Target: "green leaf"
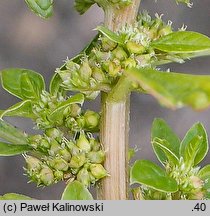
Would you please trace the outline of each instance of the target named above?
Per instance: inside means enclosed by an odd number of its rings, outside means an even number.
[[[175,157],[171,156],[175,159],[174,163],[176,160],[175,158],[179,158],[179,153],[180,141],[178,137],[164,120],[159,118],[156,118],[153,122],[151,134],[151,137],[153,149],[157,157],[162,164],[165,164],[165,161],[170,158],[167,158],[170,156],[167,154],[171,154]],[[157,140],[155,141],[156,138],[160,138],[158,139],[162,140],[160,145],[159,141],[157,145]]]
[[[75,5],[74,5],[76,10],[81,14],[84,14],[94,3],[95,5],[95,1],[93,0],[75,0]]]
[[[61,200],[93,200],[93,198],[91,194],[86,187],[85,187],[78,181],[72,181],[74,182],[69,182],[64,191],[62,195]]]
[[[135,69],[137,68],[132,68],[126,71],[127,76],[134,81],[138,82],[144,90],[152,95],[163,105],[169,108],[175,109],[176,108],[180,108],[186,105],[191,107],[196,110],[204,109],[210,106],[210,76],[206,75],[194,75],[182,74],[171,72],[166,72],[160,71],[150,68],[143,68]]]
[[[25,0],[25,1],[30,9],[36,14],[41,17],[44,18],[50,18],[48,17],[52,16],[53,12],[53,0]]]
[[[153,162],[145,160],[139,160],[137,161],[136,161],[131,169],[131,174],[130,172],[131,180],[131,184],[137,183],[145,185],[151,188],[155,189],[159,191],[166,192],[175,192],[179,189],[178,188],[176,181],[172,178],[167,175],[165,171],[155,164]]]
[[[1,79],[3,88],[10,93],[24,100],[25,99],[38,99],[43,89],[44,90],[45,89],[45,85],[43,77],[39,74],[31,70],[15,68],[10,68],[12,69],[6,69],[2,71],[1,72]]]
[[[60,92],[63,93],[63,89],[61,88],[62,80],[59,74],[57,73],[55,73],[52,78],[50,84],[49,88],[50,92],[52,95],[56,95]]]
[[[153,139],[152,144],[154,150],[157,157],[161,163],[165,166],[167,162],[168,162],[173,165],[178,165],[179,163],[179,159],[170,148],[171,147],[167,140],[163,140],[156,137],[156,138]]]
[[[75,103],[79,104],[83,104],[84,100],[84,95],[82,94],[76,94],[65,101],[61,103],[60,104],[49,116],[49,120],[54,121],[52,122],[57,122],[57,121],[59,122],[61,115],[66,108],[71,104],[75,104]]]
[[[198,175],[204,182],[204,188],[208,190],[210,190],[210,169],[210,165],[207,165],[201,169],[198,174]],[[209,192],[209,197],[210,195],[210,191]]]
[[[16,144],[20,143],[27,144],[27,135],[28,134],[24,133],[13,126],[9,124],[2,120],[0,120],[0,138],[4,138],[3,139],[12,143]]]
[[[196,165],[202,161],[206,155],[208,151],[208,138],[205,129],[201,123],[195,123],[186,134],[184,138],[181,143],[180,148],[180,157],[183,157],[185,163],[189,165],[190,166]]]
[[[4,194],[3,196],[0,196],[0,200],[35,200],[32,198],[21,194],[11,193],[6,193],[8,194]]]
[[[95,29],[97,30],[102,33],[102,34],[108,38],[112,41],[117,43],[121,45],[124,45],[125,43],[125,42],[122,37],[111,31],[107,28],[103,26],[99,26]]]
[[[32,109],[32,102],[29,100],[24,100],[26,101],[22,101],[12,106],[6,110],[5,110],[1,113],[0,118],[3,118],[3,116],[15,116],[29,118],[35,118],[35,116]]]
[[[199,52],[203,51],[210,50],[210,38],[202,34],[196,32],[184,31],[180,31],[178,32],[174,32],[165,36],[160,38],[153,42],[151,44],[152,47],[161,51],[167,52],[178,53],[190,53]]]
[[[31,150],[31,147],[27,145],[17,144],[18,145],[11,144],[0,142],[0,156],[12,156],[21,154],[27,152]]]

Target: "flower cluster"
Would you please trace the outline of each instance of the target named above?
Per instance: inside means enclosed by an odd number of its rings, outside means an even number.
[[[125,26],[117,32],[112,35],[100,30],[101,34],[98,40],[94,45],[90,52],[82,55],[79,61],[75,62],[74,60],[66,60],[65,67],[59,68],[55,71],[59,74],[63,82],[62,87],[67,90],[79,91],[85,94],[88,99],[93,99],[98,95],[100,91],[109,92],[112,87],[127,68],[134,67],[152,67],[163,61],[173,61],[181,63],[183,62],[183,57],[176,54],[161,52],[155,49],[151,45],[152,42],[162,37],[172,33],[172,29],[170,20],[167,24],[162,20],[161,16],[156,15],[156,19],[152,19],[146,11],[139,15],[137,20],[133,25]],[[121,44],[116,40],[116,36],[122,42]]]
[[[25,155],[26,165],[26,172],[29,177],[31,181],[36,182],[40,186],[47,186],[57,182],[65,180],[65,181],[69,180],[71,181],[76,180],[80,181],[83,185],[87,187],[104,177],[108,175],[102,164],[105,158],[105,153],[102,149],[101,145],[98,140],[94,138],[91,134],[87,134],[83,131],[80,132],[75,139],[67,139],[61,131],[55,128],[50,128],[45,131],[44,135],[34,135],[29,138],[29,142],[32,147],[35,151],[40,153],[39,159],[33,156]]]

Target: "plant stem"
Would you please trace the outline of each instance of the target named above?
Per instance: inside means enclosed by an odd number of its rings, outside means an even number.
[[[102,180],[98,193],[98,198],[105,200],[124,200],[128,199],[128,150],[129,128],[130,104],[130,99],[131,83],[127,80],[125,76],[122,76],[116,85],[109,94],[102,94],[102,110],[101,133],[101,141],[106,151],[105,168],[109,171],[110,176]],[[117,8],[109,7],[105,9],[105,26],[113,31],[117,31],[121,28],[127,24],[132,24],[136,17],[140,3],[140,0],[134,0],[129,6],[122,8]]]

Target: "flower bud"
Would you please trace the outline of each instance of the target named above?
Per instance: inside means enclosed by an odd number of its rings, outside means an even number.
[[[91,138],[89,140],[91,147],[92,151],[96,151],[95,152],[99,151],[101,147],[100,143],[97,139]]]
[[[96,179],[100,179],[106,176],[107,176],[107,172],[101,164],[91,164],[90,166],[90,170],[92,174]]]
[[[136,66],[136,62],[135,59],[131,58],[127,58],[124,62],[123,60],[123,64],[124,68],[128,68],[135,67]]]
[[[172,30],[171,25],[167,25],[163,27],[158,31],[158,36],[161,37],[162,37],[171,33],[172,33]]]
[[[117,45],[118,44],[112,41],[106,37],[102,37],[101,40],[102,45],[102,49],[105,51],[110,51],[114,49]]]
[[[50,145],[49,141],[45,138],[43,138],[40,143],[40,147],[39,145],[40,149],[41,149],[45,151],[45,150],[49,149],[51,145]]]
[[[63,171],[57,170],[53,172],[55,173],[54,174],[55,180],[56,182],[61,181],[64,179],[64,175]]]
[[[93,129],[97,127],[99,125],[100,115],[97,113],[93,111],[87,110],[84,115],[85,121],[85,127],[89,129]]]
[[[26,163],[27,167],[28,170],[31,171],[37,171],[41,169],[42,161],[41,161],[38,159],[32,156],[28,156],[28,154],[25,158]]]
[[[45,132],[45,133],[49,138],[54,139],[55,139],[61,136],[61,133],[58,129],[54,128],[48,128],[50,129],[46,129]]]
[[[49,154],[53,156],[57,155],[59,152],[61,148],[61,147],[57,141],[56,140],[52,140],[51,143],[51,147],[49,151]]]
[[[90,177],[89,173],[86,168],[82,168],[78,173],[77,176],[77,180],[81,182],[85,187],[88,187],[90,184]]]
[[[133,41],[128,41],[126,45],[127,48],[130,53],[139,54],[143,54],[146,50],[146,48],[142,45]]]
[[[114,52],[112,52],[115,57],[121,61],[127,58],[128,57],[126,52],[125,52],[123,48],[118,46],[117,48],[112,51]]]
[[[71,156],[70,152],[66,149],[61,149],[58,154],[66,161],[69,162],[71,158]]]
[[[88,60],[85,60],[82,64],[79,70],[80,75],[82,80],[86,81],[90,81],[89,80],[92,74],[92,70],[89,65]]]
[[[136,58],[137,62],[138,60],[138,65],[142,67],[148,66],[150,64],[150,60],[151,58],[150,54],[145,54],[141,55],[138,55]]]
[[[110,61],[108,67],[108,71],[109,75],[113,77],[117,76],[121,69],[121,66],[120,65],[116,65],[115,63]]]
[[[100,83],[100,82],[104,82],[106,78],[104,73],[101,68],[98,67],[94,67],[92,72],[92,76],[96,81]]]
[[[57,170],[63,171],[67,171],[68,169],[68,164],[64,159],[60,158],[57,158],[53,159],[49,161],[49,165],[53,168]]]
[[[79,137],[76,142],[76,145],[82,150],[86,152],[89,152],[91,150],[91,146],[87,138],[86,137],[85,133],[83,132],[81,132]]]
[[[41,170],[39,176],[39,178],[41,182],[41,184],[43,184],[47,186],[51,185],[54,181],[54,177],[53,172],[48,166],[44,166]]]
[[[77,125],[78,123],[79,128],[84,128],[85,124],[85,120],[84,116],[80,116],[76,119]]]
[[[96,152],[93,151],[89,152],[87,156],[88,160],[89,158],[90,163],[94,163],[99,164],[103,162],[104,162],[105,156],[105,155],[104,151],[101,150]]]
[[[84,165],[85,161],[86,163],[86,158],[84,153],[79,153],[81,154],[73,155],[69,164],[70,168],[78,169],[79,168]]]

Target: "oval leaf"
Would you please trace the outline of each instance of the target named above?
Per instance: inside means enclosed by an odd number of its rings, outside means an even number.
[[[74,182],[69,182],[64,191],[62,195],[61,201],[62,200],[93,200],[93,198],[91,194],[86,187],[85,187],[78,181],[72,181]]]
[[[6,110],[2,112],[0,118],[2,118],[4,116],[14,116],[30,118],[34,118],[35,116],[32,109],[32,104],[30,100],[25,100],[27,101],[22,101],[14,105]]]
[[[196,32],[184,31],[180,31],[178,32],[174,32],[163,37],[153,42],[152,42],[151,46],[156,49],[161,50],[159,51],[178,53],[188,53],[199,52],[203,51],[210,50],[210,38],[202,34]]]
[[[95,1],[93,0],[75,0],[75,5],[74,5],[76,10],[81,14],[84,14],[94,3],[95,5]]]
[[[32,198],[21,194],[11,193],[6,193],[8,194],[4,194],[3,196],[0,196],[0,200],[35,200]]]
[[[180,145],[180,157],[183,157],[185,163],[189,165],[189,166],[196,165],[202,161],[206,155],[208,151],[208,141],[207,134],[205,130],[205,129],[201,123],[195,123],[192,128],[188,131]]]
[[[27,134],[22,132],[22,131],[19,130],[15,127],[9,124],[2,120],[0,120],[0,138],[4,138],[3,139],[15,144],[17,143],[21,143],[26,144],[27,142]]]
[[[129,78],[139,83],[143,89],[152,95],[163,105],[169,108],[175,109],[176,108],[180,108],[186,105],[191,107],[196,110],[204,109],[210,106],[210,76],[206,75],[194,75],[182,74],[171,72],[166,72],[160,71],[150,68],[142,68],[138,69],[132,68],[125,72]]]
[[[1,72],[1,79],[3,88],[10,93],[20,98],[21,99],[37,99],[41,93],[45,88],[45,85],[43,77],[39,74],[31,70],[15,68],[10,68],[12,69],[6,69],[2,71]]]
[[[54,122],[56,122],[60,120],[61,114],[70,104],[75,104],[75,103],[79,104],[83,104],[84,100],[84,95],[82,94],[76,94],[65,101],[61,103],[60,104],[54,111],[50,114],[49,119],[50,120]]]
[[[179,189],[178,188],[176,181],[172,178],[167,175],[165,171],[155,164],[150,161],[144,160],[140,160],[136,161],[131,169],[131,173],[130,174],[131,178],[131,182],[132,184],[137,183],[142,184],[157,190],[164,192],[175,192]]]
[[[166,152],[170,152],[177,158],[179,158],[179,153],[180,141],[176,134],[175,134],[166,122],[162,119],[156,118],[153,122],[151,135],[152,145],[155,153],[157,157],[162,164],[164,164],[168,157],[166,154]],[[157,144],[154,140],[157,138],[164,141],[160,143],[158,142],[160,144]]]
[[[170,144],[165,140],[160,139],[156,137],[156,138],[153,139],[152,144],[154,150],[157,157],[164,167],[167,163],[167,162],[173,165],[177,165],[179,164],[179,160],[178,157],[166,146],[170,146]]]
[[[60,92],[63,92],[62,88],[61,90],[61,85],[63,81],[62,80],[59,74],[57,73],[55,73],[51,80],[49,88],[50,92],[52,95],[56,95]]]
[[[12,156],[21,154],[27,152],[31,150],[31,147],[27,145],[23,145],[21,144],[17,145],[11,144],[0,142],[0,156]]]
[[[47,18],[51,16],[52,16],[53,10],[53,0],[25,0],[25,1],[30,9],[36,14],[41,17],[43,18]]]
[[[103,26],[99,26],[95,29],[97,30],[102,33],[102,34],[108,38],[112,41],[117,43],[121,45],[124,45],[125,42],[122,37],[121,37],[115,33],[111,31],[107,28]]]

